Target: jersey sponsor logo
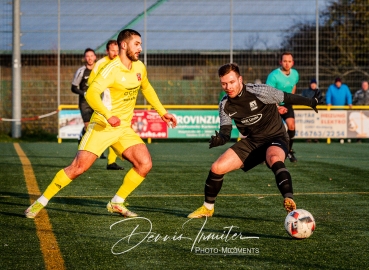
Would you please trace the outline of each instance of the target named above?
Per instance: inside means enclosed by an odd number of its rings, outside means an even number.
[[[251,111],[253,111],[257,109],[258,107],[256,101],[257,100],[254,100],[249,103]]]
[[[139,86],[134,89],[126,89],[128,90],[124,92],[124,96],[123,101],[126,101],[135,100],[137,97],[139,89]]]
[[[261,120],[262,116],[262,114],[258,114],[251,116],[241,119],[241,122],[245,125],[252,125],[256,123]]]
[[[137,73],[136,75],[139,82],[140,80],[141,82],[141,73]]]
[[[236,114],[238,113],[236,112],[232,113],[227,114],[230,116],[228,117],[231,117]]]

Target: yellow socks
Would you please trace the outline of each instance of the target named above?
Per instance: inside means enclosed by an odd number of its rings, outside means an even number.
[[[57,173],[52,181],[43,194],[43,196],[47,198],[49,200],[53,197],[63,188],[72,182],[72,181],[66,174],[64,170],[64,168]]]
[[[120,197],[124,199],[126,199],[130,193],[132,193],[134,189],[136,189],[141,183],[145,178],[141,176],[140,176],[132,167],[128,172],[124,178],[123,183],[119,189],[116,194]]]

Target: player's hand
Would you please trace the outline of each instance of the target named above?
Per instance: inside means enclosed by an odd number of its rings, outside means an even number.
[[[323,98],[321,94],[320,90],[316,90],[316,91],[311,101],[311,105],[312,109],[314,109],[315,112],[318,113],[318,111],[316,107],[317,105],[322,104],[323,104],[322,98],[323,100]]]
[[[120,119],[117,117],[115,116],[110,117],[108,120],[107,120],[109,124],[113,127],[121,126],[120,125]]]
[[[215,136],[213,135],[209,141],[209,149],[213,147],[215,147],[223,145],[226,143],[226,140],[222,134],[217,132],[216,130],[215,132]]]
[[[167,123],[167,126],[173,128],[177,126],[177,120],[174,115],[167,113],[165,114],[161,117],[163,121]]]
[[[278,106],[278,110],[279,114],[282,114],[280,115],[285,114],[289,111],[288,110],[286,107],[283,106]]]

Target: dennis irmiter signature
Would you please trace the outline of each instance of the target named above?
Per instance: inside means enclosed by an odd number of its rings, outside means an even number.
[[[240,227],[232,226],[234,225],[223,227],[223,233],[204,233],[203,231],[207,222],[207,218],[205,218],[196,236],[191,237],[182,233],[178,234],[176,231],[173,235],[163,235],[152,231],[153,225],[150,219],[143,217],[134,217],[136,218],[123,219],[114,223],[110,226],[110,230],[114,229],[118,229],[120,225],[124,226],[124,224],[130,223],[137,224],[132,231],[120,239],[112,246],[111,250],[114,255],[118,255],[126,253],[137,247],[144,242],[156,242],[160,241],[164,242],[169,241],[183,241],[181,240],[192,242],[191,251],[192,252],[198,243],[208,241],[217,241],[226,242],[238,240],[259,239],[257,236],[244,236],[239,232],[232,231]],[[192,221],[192,218],[182,224],[182,229],[184,229],[186,224]],[[141,227],[149,227],[149,230],[145,229],[141,231]],[[129,243],[131,242],[136,242],[133,244]],[[134,237],[135,241],[132,241]],[[139,239],[137,243],[137,239]]]

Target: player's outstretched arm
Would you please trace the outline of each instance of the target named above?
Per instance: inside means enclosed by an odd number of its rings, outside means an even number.
[[[284,103],[295,105],[303,105],[308,106],[314,109],[315,112],[319,112],[318,111],[316,107],[317,105],[322,104],[322,97],[320,91],[318,90],[313,97],[314,98],[306,98],[299,95],[290,94],[283,92],[284,94]]]
[[[171,113],[167,113],[165,114],[161,117],[163,121],[167,123],[168,127],[169,127],[173,128],[177,126],[177,120],[174,115],[170,114]]]

